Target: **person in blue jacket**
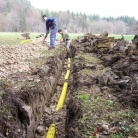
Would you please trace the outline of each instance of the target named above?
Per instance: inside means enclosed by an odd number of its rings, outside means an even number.
[[[50,48],[55,48],[56,35],[57,31],[57,23],[55,18],[47,18],[46,14],[45,16],[44,14],[42,17],[46,22],[46,34],[44,38],[44,40],[43,43],[50,32]]]

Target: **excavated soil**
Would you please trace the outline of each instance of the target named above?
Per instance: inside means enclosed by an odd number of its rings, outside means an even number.
[[[35,41],[31,43],[27,43],[23,45],[20,45],[15,47],[7,46],[3,46],[5,45],[0,46],[0,79],[4,78],[11,74],[13,74],[17,72],[28,72],[34,69],[35,67],[35,65],[31,63],[31,61],[30,60],[39,58],[44,57],[44,53],[41,52],[44,51],[48,49],[48,44],[42,45],[41,42],[42,41],[40,37],[39,39],[33,40]]]
[[[7,46],[1,46],[1,57],[0,68],[1,72],[0,77],[1,77],[0,86],[0,120],[1,124],[0,129],[0,137],[5,138],[3,137],[15,138],[24,137],[33,138],[35,134],[36,129],[39,123],[45,109],[50,104],[50,100],[53,95],[56,91],[57,84],[62,72],[65,58],[64,49],[58,46],[54,49],[48,50],[48,44],[41,45],[42,38],[40,38],[31,43],[28,43],[11,48]]]
[[[0,48],[1,52],[0,73],[1,82],[0,80],[0,122],[2,122],[0,126],[0,137],[5,138],[44,138],[51,123],[56,123],[56,138],[132,138],[138,137],[138,108],[137,95],[138,78],[137,74],[138,60],[137,52],[138,53],[136,45],[125,41],[123,38],[117,40],[112,37],[110,38],[107,33],[103,33],[99,37],[91,34],[87,34],[76,39],[71,44],[72,55],[71,62],[71,74],[68,81],[69,85],[64,107],[59,111],[55,111],[56,106],[61,92],[64,81],[64,77],[68,68],[67,67],[67,58],[65,49],[58,46],[54,49],[48,50],[48,46],[40,44],[41,38],[37,39],[33,43],[27,44],[13,48],[2,46]]]
[[[77,48],[77,54],[74,61],[75,70],[74,75],[77,76],[74,83],[77,82],[77,85],[72,90],[74,93],[70,97],[70,99],[67,105],[68,114],[67,119],[67,138],[88,138],[92,137],[101,138],[123,138],[138,137],[138,106],[137,99],[138,93],[137,85],[138,87],[137,74],[138,52],[137,45],[128,42],[123,39],[124,38],[116,40],[113,38],[107,37],[108,33],[104,33],[99,36],[96,36],[91,34],[87,34],[73,41],[72,45]]]

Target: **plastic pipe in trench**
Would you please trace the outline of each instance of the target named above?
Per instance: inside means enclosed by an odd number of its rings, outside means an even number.
[[[66,96],[68,86],[68,82],[64,82],[64,83],[60,97],[57,105],[56,110],[57,112],[59,109],[63,109],[61,108],[63,107]],[[65,80],[69,79],[70,74],[70,70],[68,69],[65,76]],[[70,63],[70,58],[68,58],[68,63]]]
[[[59,109],[63,109],[61,108],[63,107],[66,96],[68,86],[68,82],[64,82],[64,83],[60,97],[57,105],[56,110],[57,112]],[[55,136],[56,131],[55,126],[55,124],[51,124],[49,128],[47,133],[46,138],[54,138]],[[67,70],[66,74],[64,78],[65,78],[65,80],[69,79],[70,74],[70,70]],[[70,67],[70,58],[68,58],[68,64],[69,62],[68,67]]]
[[[51,124],[49,128],[47,133],[46,138],[54,138],[55,136],[56,131],[55,126],[55,124]]]

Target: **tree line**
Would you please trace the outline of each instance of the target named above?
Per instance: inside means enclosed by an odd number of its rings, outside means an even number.
[[[42,10],[34,8],[31,4],[29,0],[0,0],[0,31],[3,32],[45,32],[45,24],[43,20],[42,19],[42,15],[45,14],[49,17],[52,17],[57,18],[58,26],[60,28],[62,28],[68,30],[68,32],[75,33],[89,33],[98,34],[107,31],[111,34],[133,34],[138,32],[137,21],[134,17],[122,16],[116,18],[110,17],[104,17],[102,18],[98,15],[88,15],[81,13],[75,13],[68,11],[58,11]]]

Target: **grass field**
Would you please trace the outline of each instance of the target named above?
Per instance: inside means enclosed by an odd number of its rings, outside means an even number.
[[[134,37],[134,35],[123,35],[126,41],[127,40],[128,41],[133,39]],[[123,37],[120,35],[108,35],[114,37],[117,39]]]
[[[26,39],[21,36],[22,33],[16,32],[18,33],[3,32],[1,32],[0,35],[0,45],[6,45],[15,46],[19,44],[20,44],[21,40],[22,41]],[[76,37],[81,36],[84,34],[80,34],[70,33],[70,38],[73,39],[78,38]],[[134,35],[124,35],[126,41],[127,39],[128,41],[133,39]],[[43,33],[31,33],[30,35],[31,39],[33,39],[37,36]],[[112,36],[116,38],[117,40],[117,38],[121,38],[121,35],[110,35],[108,36]],[[59,34],[57,34],[57,39],[60,39],[61,37],[61,35]]]
[[[14,46],[20,44],[20,42],[21,42],[26,39],[21,36],[22,33],[15,33],[5,32],[1,32],[0,35],[0,45],[7,45]],[[31,33],[30,35],[31,39],[37,38],[35,37],[39,35],[43,33]],[[71,39],[73,39],[83,34],[77,34],[71,33],[70,35]],[[61,35],[59,34],[57,34],[57,39],[60,39],[61,37]]]

